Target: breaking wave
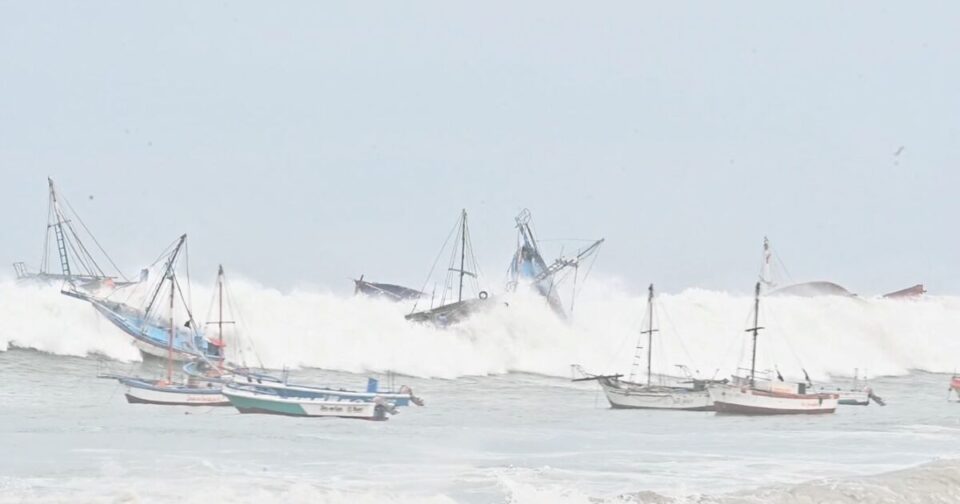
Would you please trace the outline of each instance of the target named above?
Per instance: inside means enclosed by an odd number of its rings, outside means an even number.
[[[234,280],[231,290],[245,339],[234,347],[257,356],[265,367],[312,367],[358,372],[391,370],[408,375],[448,378],[518,371],[568,377],[572,362],[596,372],[629,372],[645,311],[645,293],[630,292],[615,280],[595,281],[578,297],[575,312],[565,322],[553,314],[542,299],[530,294],[491,299],[489,309],[447,330],[408,322],[403,318],[411,306],[374,299],[303,290],[283,292],[245,280]],[[955,329],[960,326],[960,297],[930,296],[916,300],[862,299],[827,296],[817,298],[777,297],[763,300],[758,364],[769,369],[776,365],[785,375],[797,377],[805,367],[814,378],[850,375],[855,367],[874,376],[904,374],[913,369],[948,373],[956,368],[960,345]],[[703,376],[724,376],[748,361],[749,341],[743,328],[749,327],[752,302],[749,295],[694,289],[658,297],[656,323],[660,330],[654,342],[654,367],[664,372],[683,362]],[[60,295],[58,287],[32,286],[0,281],[0,350],[13,346],[31,348],[55,354],[79,356],[99,354],[122,361],[141,358],[127,337],[83,302]],[[203,321],[212,292],[208,285],[193,288],[197,317]]]

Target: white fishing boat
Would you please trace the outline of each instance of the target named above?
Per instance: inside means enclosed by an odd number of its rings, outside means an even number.
[[[267,393],[251,385],[240,383],[227,383],[223,389],[223,394],[240,413],[272,414],[290,416],[317,417],[334,417],[373,420],[387,420],[387,414],[396,414],[395,408],[385,400],[368,401],[360,399],[350,399],[337,395],[325,395],[288,397]]]
[[[859,375],[859,370],[855,369],[854,377],[851,383],[848,387],[838,387],[822,386],[817,390],[820,392],[835,393],[839,395],[838,405],[862,406],[866,406],[873,402],[881,406],[885,406],[885,402],[882,398],[875,394],[872,388],[866,381],[866,377],[861,378]]]
[[[210,383],[202,384],[193,384],[189,383],[181,385],[160,380],[152,381],[140,378],[128,377],[117,377],[118,382],[125,386],[125,397],[129,403],[136,404],[170,405],[187,406],[229,406],[230,402],[221,392],[221,388]]]
[[[835,412],[840,396],[835,393],[808,393],[809,384],[787,382],[779,380],[757,378],[756,363],[757,337],[759,333],[759,304],[761,284],[757,282],[755,290],[754,325],[746,331],[752,333],[752,354],[749,376],[734,376],[732,382],[725,384],[715,384],[707,387],[717,413],[752,415],[808,414],[827,414]]]
[[[621,374],[588,376],[573,381],[597,380],[613,409],[648,409],[698,411],[713,411],[713,403],[706,387],[715,381],[694,379],[690,376],[684,378],[659,376],[660,383],[653,383],[652,358],[653,334],[658,331],[653,328],[654,310],[653,306],[654,290],[652,283],[648,288],[647,328],[641,332],[641,339],[637,344],[633,367],[637,367],[639,363],[642,338],[646,335],[646,383],[639,383],[628,380],[621,380]]]

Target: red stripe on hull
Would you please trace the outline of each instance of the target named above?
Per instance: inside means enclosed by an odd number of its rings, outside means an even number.
[[[829,414],[835,412],[835,408],[831,409],[808,409],[804,410],[788,409],[778,409],[746,406],[735,404],[719,402],[715,402],[714,406],[718,414],[758,415],[774,415],[797,414]]]

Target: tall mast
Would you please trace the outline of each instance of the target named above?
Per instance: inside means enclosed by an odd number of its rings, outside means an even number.
[[[64,235],[63,224],[65,220],[60,209],[53,180],[48,177],[49,194],[51,210],[56,221],[52,225],[54,231],[61,267],[61,271],[64,276],[69,278],[71,275],[71,271],[67,249],[66,239]]]
[[[763,328],[758,325],[759,309],[759,300],[761,285],[760,281],[756,283],[755,290],[754,323],[752,328],[748,329],[747,332],[752,332],[753,337],[752,354],[750,374],[750,383],[752,387],[755,383],[755,370],[756,354],[757,338],[759,330]]]
[[[167,376],[167,383],[172,383],[172,374],[173,352],[174,337],[176,328],[174,322],[175,289],[176,287],[173,274],[170,272],[168,277],[170,281],[170,328],[168,342]]]
[[[458,302],[462,301],[463,282],[465,269],[466,236],[467,232],[467,214],[465,209],[462,210],[461,225],[461,263],[459,279],[459,285]]]
[[[176,265],[176,260],[183,245],[186,239],[187,235],[183,234],[178,240],[174,249],[168,257],[167,261],[164,267],[164,272],[163,279],[172,276]],[[149,301],[144,311],[148,316],[152,309],[154,303],[162,287],[163,281],[157,283],[156,287],[152,293]]]
[[[222,265],[219,265],[218,274],[218,288],[219,306],[218,310],[219,312],[218,321],[218,342],[219,348],[223,349],[223,279],[224,273]],[[220,355],[220,360],[218,360],[218,364],[222,369],[225,358],[225,355]]]
[[[641,333],[648,335],[647,354],[647,384],[649,387],[652,383],[652,334],[657,331],[653,327],[653,305],[654,287],[651,283],[648,288],[648,328]]]

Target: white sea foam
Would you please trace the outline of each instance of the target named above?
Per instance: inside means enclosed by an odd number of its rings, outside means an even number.
[[[566,376],[575,362],[591,370],[629,372],[645,310],[645,296],[638,293],[629,294],[614,281],[594,282],[577,301],[576,309],[567,322],[556,317],[539,297],[532,295],[491,298],[489,309],[456,326],[442,329],[403,320],[411,306],[373,299],[302,290],[284,292],[239,279],[230,286],[247,343],[233,345],[244,350],[251,365],[251,347],[267,367],[315,367],[357,372],[391,370],[416,376],[449,378],[517,371]],[[954,329],[960,326],[960,297],[928,296],[912,301],[831,297],[809,298],[774,297],[763,300],[760,324],[767,328],[760,333],[758,365],[768,369],[776,365],[787,376],[799,377],[803,366],[816,378],[851,374],[855,367],[875,375],[904,374],[913,369],[948,373],[956,368],[960,345]],[[700,371],[701,376],[724,376],[749,361],[749,327],[752,302],[749,296],[695,289],[659,296],[656,323],[661,330],[654,341],[654,367],[666,371],[683,362]],[[64,355],[102,354],[120,360],[134,360],[140,358],[125,335],[102,318],[86,303],[60,295],[57,288],[19,285],[9,282],[0,283],[0,349],[13,345]],[[203,320],[213,293],[209,287],[193,287],[197,317]]]

